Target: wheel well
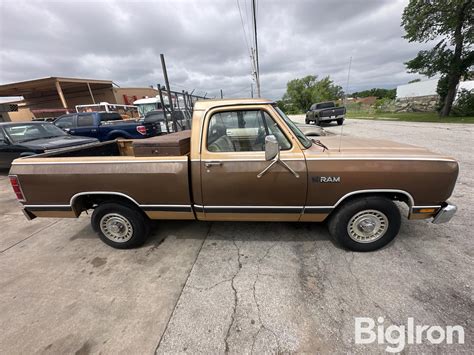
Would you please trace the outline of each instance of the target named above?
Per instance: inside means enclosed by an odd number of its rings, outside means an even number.
[[[95,194],[83,194],[73,198],[71,202],[72,209],[79,215],[86,210],[95,208],[98,205],[106,202],[111,203],[116,203],[129,206],[136,209],[141,211],[138,204],[130,198],[121,195],[111,194]]]
[[[412,206],[412,197],[407,193],[396,191],[385,191],[387,192],[382,191],[372,192],[368,191],[366,192],[362,192],[353,194],[346,197],[339,201],[332,212],[334,212],[345,204],[349,202],[360,198],[371,197],[383,197],[393,201],[397,201],[404,202],[410,209]]]

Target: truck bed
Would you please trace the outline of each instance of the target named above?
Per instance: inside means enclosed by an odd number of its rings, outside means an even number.
[[[191,206],[189,179],[189,153],[173,156],[134,156],[133,140],[118,140],[108,142],[90,144],[82,146],[55,150],[38,155],[15,160],[10,171],[10,175],[16,175],[24,187],[24,194],[27,199],[24,206],[35,218],[44,215],[60,217],[77,217],[82,211],[92,207],[86,201],[111,192],[117,198],[139,206],[152,219],[195,219]]]

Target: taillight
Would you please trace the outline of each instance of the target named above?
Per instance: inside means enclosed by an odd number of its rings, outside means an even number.
[[[16,175],[10,175],[9,177],[13,190],[16,195],[17,199],[20,201],[25,201],[25,198],[22,191],[18,178]]]
[[[146,135],[146,127],[141,125],[136,127],[138,133],[143,134],[141,135]]]

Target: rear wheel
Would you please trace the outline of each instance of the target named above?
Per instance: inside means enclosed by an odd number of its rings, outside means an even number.
[[[338,240],[345,247],[354,251],[371,251],[376,250],[386,245],[395,238],[399,231],[401,220],[400,212],[396,205],[390,200],[383,197],[372,196],[368,197],[360,198],[348,202],[338,209],[329,221],[329,230],[332,236]]]
[[[103,242],[115,248],[124,249],[135,247],[143,244],[147,239],[149,232],[149,222],[142,212],[132,206],[124,205],[114,202],[107,202],[100,205],[94,209],[91,220],[92,227],[96,231]]]

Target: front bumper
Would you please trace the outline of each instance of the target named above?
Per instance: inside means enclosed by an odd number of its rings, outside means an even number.
[[[457,207],[448,203],[448,204],[440,209],[434,217],[432,223],[437,224],[446,223],[450,221],[455,214],[457,210]]]

